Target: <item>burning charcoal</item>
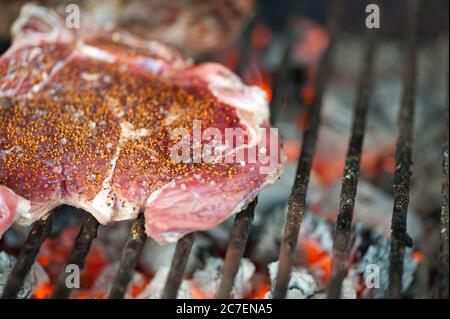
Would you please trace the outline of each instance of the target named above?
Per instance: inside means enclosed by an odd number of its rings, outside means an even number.
[[[306,240],[311,240],[317,242],[322,249],[330,253],[331,253],[333,246],[333,228],[332,224],[328,222],[324,219],[312,214],[305,214],[304,220],[302,224],[302,231],[300,234],[299,241]]]
[[[287,206],[284,204],[273,209],[273,213],[266,217],[260,231],[261,237],[254,241],[257,243],[252,257],[262,263],[266,263],[277,258],[279,244],[281,240],[282,232],[286,214]],[[299,235],[299,247],[302,247],[302,241],[315,241],[322,250],[331,254],[333,242],[332,233],[333,235],[333,225],[321,217],[313,214],[307,213],[304,217],[302,224],[302,229]]]
[[[193,278],[193,283],[203,295],[206,298],[213,298],[218,289],[221,281],[221,272],[223,265],[223,259],[210,257],[206,259],[206,263],[204,268],[195,272]],[[230,296],[233,298],[243,298],[250,292],[251,288],[250,280],[255,271],[255,265],[249,260],[244,257],[241,261],[239,270],[236,276],[234,286]]]
[[[104,268],[98,277],[93,286],[91,290],[88,294],[92,294],[92,296],[106,296],[109,291],[116,276],[117,271],[119,267],[119,262],[115,262]],[[134,289],[145,286],[145,278],[139,271],[134,271],[133,277],[129,284],[127,294],[126,292],[125,298],[130,299],[135,297]]]
[[[302,268],[295,267],[292,272],[288,286],[288,289],[286,297],[288,299],[304,299],[312,297],[319,290],[319,286],[316,280],[306,269]],[[278,269],[278,261],[269,264],[268,267],[273,288],[277,279],[276,277]],[[272,298],[272,294],[270,291],[266,296],[268,299]]]
[[[358,189],[356,199],[354,215],[354,223],[360,223],[366,227],[382,232],[386,236],[390,236],[390,231],[393,200],[391,196],[387,194],[379,188],[361,179],[358,185]],[[341,190],[341,183],[338,182],[329,187],[325,188],[313,178],[310,184],[309,201],[309,205],[312,211],[327,219],[335,220],[337,214],[340,190]],[[418,238],[422,230],[422,225],[420,220],[414,211],[408,211],[408,232],[413,239]]]
[[[348,274],[346,278],[344,279],[342,283],[342,287],[340,299],[355,299],[357,298],[356,281],[356,272],[354,269],[350,269]],[[314,295],[312,298],[315,299],[326,299],[327,295],[326,291],[324,291]]]
[[[363,276],[364,283],[373,282],[374,284],[379,283],[379,287],[375,286],[371,289],[366,286],[366,290],[362,295],[377,298],[384,298],[389,284],[389,258],[391,245],[389,240],[384,239],[381,235],[374,240],[374,244],[370,246],[363,258],[356,268],[356,271]],[[404,269],[402,280],[402,291],[408,289],[413,281],[417,267],[417,263],[413,255],[413,249],[407,246],[405,250]],[[377,274],[373,271],[379,271],[379,278],[373,276]]]
[[[45,271],[38,263],[34,263],[31,269],[24,282],[24,284],[18,294],[18,298],[21,299],[30,298],[33,294],[35,290],[39,287],[49,283],[49,279]],[[2,295],[3,291],[8,279],[10,273],[16,262],[16,258],[7,254],[4,252],[0,252],[0,295]]]
[[[138,295],[138,299],[160,299],[165,285],[170,268],[168,267],[161,267],[151,281],[142,292],[142,293]],[[192,293],[191,284],[189,280],[183,280],[178,291],[177,299],[193,299],[194,297]]]
[[[149,273],[155,273],[162,267],[166,267],[170,265],[174,254],[176,244],[159,245],[158,243],[148,238],[145,245],[139,262],[139,266]],[[190,275],[199,261],[199,252],[203,250],[211,251],[211,240],[199,234],[194,242],[188,261],[185,272]],[[213,231],[219,227],[216,227],[209,231]]]

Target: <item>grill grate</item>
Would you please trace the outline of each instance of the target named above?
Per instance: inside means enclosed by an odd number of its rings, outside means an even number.
[[[240,262],[244,254],[250,229],[254,216],[255,205],[258,203],[256,198],[248,207],[238,214],[236,216],[227,250],[222,272],[222,277],[220,286],[216,296],[218,298],[229,298],[231,293],[236,275],[239,269]]]
[[[331,40],[327,50],[322,58],[316,82],[316,98],[313,105],[310,108],[310,124],[308,129],[305,134],[301,155],[298,163],[297,170],[291,195],[289,200],[288,207],[287,220],[285,225],[284,234],[280,249],[278,274],[273,295],[275,299],[284,298],[286,294],[295,251],[300,227],[306,207],[306,198],[310,174],[320,122],[320,115],[322,103],[322,97],[325,90],[326,80],[328,76],[331,63],[331,58],[334,47],[334,43],[338,30],[338,22],[342,7],[342,1],[333,1],[330,9],[328,21],[328,28]]]
[[[173,255],[171,266],[164,289],[162,296],[163,299],[173,299],[177,297],[178,290],[181,284],[183,278],[187,263],[195,238],[195,233],[190,233],[192,234],[188,234],[179,240],[176,246],[174,256]]]
[[[34,223],[32,228],[21,251],[16,263],[13,268],[3,292],[2,299],[11,299],[16,298],[18,293],[22,287],[25,279],[31,268],[34,262],[42,244],[51,229],[52,218],[52,214],[51,212],[38,221]]]
[[[388,294],[390,298],[399,298],[401,294],[405,246],[413,244],[407,233],[407,213],[409,201],[409,189],[411,170],[410,171],[412,152],[415,90],[416,72],[416,50],[418,19],[418,7],[411,5],[411,11],[409,15],[410,25],[408,29],[407,44],[407,53],[405,63],[403,96],[399,116],[399,133],[397,142],[396,157],[396,165],[393,188],[394,190],[394,205],[391,228],[391,243],[389,285]]]
[[[132,278],[134,268],[135,269],[146,239],[144,223],[144,215],[140,214],[133,224],[131,230],[130,234],[123,251],[116,277],[108,297],[110,299],[119,299],[124,298],[128,285]]]
[[[449,295],[449,134],[449,117],[448,90],[447,92],[446,115],[445,117],[446,133],[444,145],[442,169],[443,174],[442,191],[441,195],[442,197],[441,224],[440,233],[441,233],[440,256],[438,292],[438,297],[448,299]]]
[[[320,123],[322,100],[330,70],[334,47],[338,32],[343,0],[331,2],[327,26],[329,31],[331,42],[321,61],[316,82],[316,98],[310,109],[310,124],[306,132],[289,203],[283,238],[280,248],[278,276],[273,293],[273,298],[284,298],[286,295],[300,228],[306,208],[306,199],[310,175]],[[401,298],[401,281],[403,270],[404,247],[410,243],[406,228],[412,144],[416,71],[416,36],[419,8],[412,5],[410,15],[410,24],[407,41],[408,48],[405,62],[404,89],[399,118],[399,131],[396,154],[396,168],[394,182],[394,205],[392,223],[391,261],[388,296],[392,298]],[[364,135],[369,96],[372,85],[372,68],[376,43],[376,32],[370,31],[360,76],[351,137],[348,150],[342,185],[333,251],[332,274],[328,292],[328,298],[339,298],[343,279],[346,273],[346,259],[358,181],[360,161]],[[257,200],[256,200],[236,216],[225,258],[221,282],[216,298],[229,298],[240,262],[244,254]],[[7,283],[2,298],[16,298],[45,238],[50,231],[52,219],[50,213],[34,224]],[[146,240],[143,213],[134,222],[128,239],[123,251],[119,267],[108,298],[115,299],[124,297]],[[448,260],[448,134],[444,148],[442,198],[440,267],[438,296],[448,298]],[[189,234],[178,241],[162,298],[175,298],[183,278],[188,258],[195,239],[195,234]],[[98,223],[90,214],[85,213],[85,219],[67,263],[83,266],[84,260],[97,233]],[[276,77],[273,104],[276,104],[280,82],[284,82],[291,44],[289,40]],[[62,273],[52,298],[68,298],[71,290],[65,286],[66,275]],[[448,103],[446,125],[448,126]],[[279,108],[272,107],[272,113]],[[247,29],[246,37],[250,36]],[[247,54],[246,50],[240,54]]]
[[[80,270],[83,269],[86,257],[93,241],[96,237],[99,224],[97,220],[90,214],[84,211],[84,219],[83,224],[77,237],[75,242],[74,247],[69,257],[67,264],[72,264],[78,266]],[[52,298],[57,299],[62,299],[69,298],[71,290],[66,283],[66,281],[68,274],[67,272],[63,271],[59,278],[58,283],[54,292]]]
[[[341,289],[343,280],[346,274],[346,260],[349,244],[358,181],[360,168],[360,163],[365,130],[369,99],[372,86],[372,69],[376,38],[376,31],[369,31],[369,36],[367,40],[366,53],[363,62],[363,67],[360,74],[358,92],[354,114],[352,128],[352,133],[348,149],[342,182],[339,207],[339,211],[336,223],[336,231],[334,241],[332,266],[330,283],[328,293],[328,298],[339,298],[341,294]]]

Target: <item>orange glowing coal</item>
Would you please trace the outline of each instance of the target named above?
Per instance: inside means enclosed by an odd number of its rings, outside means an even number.
[[[253,299],[264,299],[267,293],[270,292],[271,288],[271,287],[270,283],[266,282],[267,283],[264,283],[248,298]]]
[[[393,174],[395,170],[395,146],[394,142],[390,141],[386,141],[384,145],[376,153],[369,151],[364,151],[362,155],[361,162],[361,170],[364,175],[368,177],[375,177],[382,173]]]
[[[345,159],[336,159],[332,160],[326,159],[318,154],[313,163],[313,171],[317,176],[322,186],[329,186],[333,184],[337,181],[341,179],[345,165]]]
[[[269,72],[265,71],[258,60],[256,56],[254,56],[247,65],[243,73],[243,79],[246,84],[251,85],[258,86],[265,92],[268,99],[270,102],[272,99],[272,79]]]
[[[302,240],[300,244],[301,263],[313,270],[317,271],[321,278],[323,282],[327,281],[331,274],[331,257],[329,253],[321,248],[319,244],[315,241],[311,240]]]
[[[285,139],[287,140],[283,140],[283,147],[287,160],[288,163],[293,163],[297,162],[300,156],[301,150],[301,145],[299,141],[295,139]]]
[[[37,288],[33,295],[33,298],[36,299],[44,299],[48,298],[52,295],[54,288],[53,290],[53,285],[50,283],[46,283]]]
[[[37,259],[38,263],[44,268],[50,279],[50,283],[47,283],[37,289],[33,297],[39,299],[48,297],[53,291],[54,286],[60,275],[73,247],[73,244],[79,231],[79,227],[71,227],[66,229],[55,238],[48,238],[44,241]],[[90,288],[100,273],[107,264],[106,254],[102,245],[98,242],[94,241],[88,254],[85,260],[85,264],[80,279],[82,288],[86,289]]]
[[[417,264],[421,263],[423,261],[424,257],[424,256],[421,252],[417,251],[413,253],[413,257]]]
[[[194,284],[192,283],[190,284],[191,292],[193,299],[209,299],[207,295],[198,287]]]
[[[301,102],[307,106],[311,106],[314,102],[316,98],[316,91],[313,82],[314,79],[308,79],[309,82],[300,90],[299,95]]]
[[[271,30],[267,25],[261,23],[254,26],[251,32],[251,40],[252,48],[258,51],[261,51],[268,47],[271,42],[273,38],[273,34]]]

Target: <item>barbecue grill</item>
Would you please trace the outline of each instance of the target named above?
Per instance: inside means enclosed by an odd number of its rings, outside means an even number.
[[[408,8],[408,28],[404,64],[403,89],[400,112],[398,118],[398,137],[396,146],[393,191],[394,196],[391,226],[391,244],[388,298],[401,298],[403,266],[405,247],[412,244],[406,228],[413,143],[414,110],[416,89],[417,39],[421,1],[410,1]],[[277,280],[272,290],[274,299],[285,298],[293,265],[297,242],[305,211],[312,164],[315,155],[318,132],[321,125],[321,109],[336,45],[339,38],[342,12],[345,1],[330,1],[326,25],[330,36],[330,42],[326,52],[322,55],[315,83],[315,99],[309,110],[309,124],[305,134],[294,182],[288,204],[287,216],[279,254],[279,264]],[[360,166],[369,102],[373,85],[373,65],[380,31],[376,29],[367,29],[364,58],[361,66],[352,126],[342,183],[334,240],[331,276],[327,292],[328,298],[339,298],[347,271],[345,260],[348,251]],[[257,199],[236,215],[226,251],[220,287],[214,297],[224,299],[230,297],[236,275],[245,252],[257,202]],[[18,257],[1,298],[16,298],[43,242],[51,230],[53,217],[49,214],[34,224]],[[119,267],[108,298],[116,299],[124,297],[146,240],[143,213],[133,223],[129,236],[122,253]],[[448,298],[449,287],[448,176],[448,132],[442,155],[442,202],[439,257],[439,281],[437,297]],[[195,238],[192,232],[178,241],[161,298],[176,298]],[[99,224],[90,214],[85,213],[83,223],[67,263],[83,267],[92,243],[97,235]],[[286,42],[282,58],[274,77],[271,121],[275,121],[280,111],[280,90],[287,79],[286,70],[288,64],[291,41]],[[62,272],[51,298],[68,298],[72,290],[65,285],[68,273]],[[249,23],[242,34],[242,49],[240,55],[240,64],[245,66],[248,50],[244,44],[249,42],[248,38],[253,24]],[[446,116],[440,125],[448,126],[448,102],[447,98]]]

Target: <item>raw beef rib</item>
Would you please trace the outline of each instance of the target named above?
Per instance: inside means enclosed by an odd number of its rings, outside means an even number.
[[[147,234],[159,242],[172,242],[189,232],[213,227],[247,205],[264,186],[274,181],[281,174],[280,149],[275,131],[258,129],[269,128],[267,98],[260,88],[246,86],[229,70],[217,64],[193,65],[173,50],[156,42],[143,41],[116,30],[83,29],[74,31],[65,28],[63,21],[54,11],[27,4],[13,27],[14,43],[0,60],[0,236],[13,223],[30,224],[61,204],[69,204],[89,211],[101,224],[135,218],[139,212],[144,211]],[[178,163],[171,152],[180,140],[172,138],[172,133],[180,129],[193,134],[197,124],[203,132],[210,127],[223,133],[228,128],[239,128],[248,134],[244,140],[234,143],[228,155],[238,150],[255,151],[258,158],[264,152],[277,159],[264,174],[262,161],[226,163],[217,159]],[[205,138],[200,141],[200,147],[211,146],[212,140]]]

